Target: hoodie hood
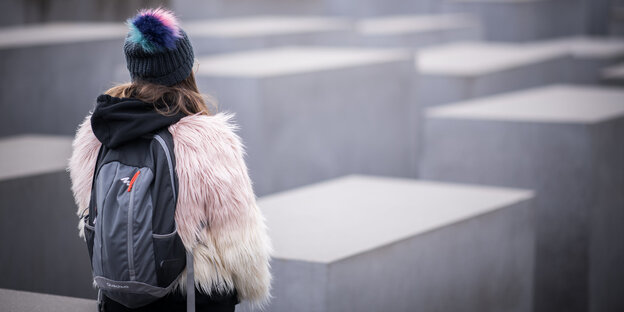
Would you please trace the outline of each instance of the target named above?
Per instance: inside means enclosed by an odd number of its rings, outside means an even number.
[[[119,98],[108,95],[100,95],[97,99],[97,105],[91,117],[91,127],[94,134],[101,143],[109,148],[115,148],[119,146],[148,134],[156,132],[161,129],[177,122],[185,116],[182,112],[172,116],[164,116],[156,111],[153,103],[146,103],[136,99],[130,98]]]

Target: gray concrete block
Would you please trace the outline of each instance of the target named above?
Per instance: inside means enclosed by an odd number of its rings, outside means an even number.
[[[219,18],[224,17],[245,16],[263,14],[277,14],[281,15],[300,14],[323,14],[323,6],[321,0],[224,0],[168,0],[170,6],[182,20],[202,19],[215,17]]]
[[[429,14],[427,15],[400,15],[386,16],[362,19],[357,22],[355,28],[358,44],[366,46],[391,47],[406,47],[419,48],[431,45],[455,41],[472,41],[482,39],[482,31],[481,24],[475,16],[464,14]]]
[[[197,76],[200,90],[216,97],[222,110],[236,113],[241,129],[240,133],[247,148],[250,171],[257,194],[262,195],[350,173],[377,174],[409,177],[415,175],[416,144],[417,140],[412,103],[413,58],[409,52],[398,51],[315,47],[317,48],[285,48],[232,54],[201,58]]]
[[[620,63],[615,65],[606,67],[601,72],[601,82],[607,84],[615,85],[624,86],[624,63]]]
[[[88,298],[95,298],[95,291],[91,284],[91,272],[86,245],[78,236],[76,210],[70,187],[69,175],[65,170],[71,151],[71,138],[50,136],[22,136],[0,139],[0,247],[3,251],[0,255],[0,287],[21,290]]]
[[[37,293],[11,290],[5,289],[0,289],[0,310],[4,311],[19,312],[97,312],[97,304],[95,300],[90,300],[68,297]]]
[[[0,70],[3,74],[0,80],[0,103],[6,108],[0,116],[0,136],[30,133],[74,134],[78,124],[95,104],[96,97],[112,85],[115,66],[124,62],[122,47],[127,27],[121,24],[54,24],[0,29]]]
[[[425,107],[485,96],[548,84],[564,82],[571,59],[566,51],[542,47],[527,46],[514,44],[466,42],[431,47],[418,50],[416,57],[416,66],[418,73],[417,87],[418,91],[418,103],[419,107]]]
[[[36,24],[57,21],[105,21],[120,22],[136,14],[137,10],[147,7],[156,7],[160,5],[167,5],[168,0],[149,0],[137,1],[115,0],[79,0],[45,1],[4,0],[0,2],[0,26],[16,26],[26,24]]]
[[[624,196],[621,190],[624,185],[624,151],[621,143],[624,139],[624,91],[607,88],[562,85],[534,89],[427,109],[425,148],[420,170],[422,178],[464,183],[473,183],[535,189],[536,193],[537,241],[535,311],[620,311],[624,306],[621,281],[624,277],[624,249],[618,238],[624,236],[623,228],[619,224],[624,216]]]
[[[393,14],[412,14],[421,13],[425,14],[437,11],[438,1],[434,0],[421,0],[417,1],[401,0],[386,0],[382,1],[376,0],[323,0],[323,3],[325,12],[331,15],[350,16],[362,17],[379,16]]]
[[[582,34],[586,30],[585,17],[585,0],[494,0],[452,0],[450,1],[439,2],[438,10],[445,12],[455,12],[470,13],[479,16],[484,25],[486,40],[515,42]]]
[[[256,16],[221,19],[186,21],[183,26],[190,36],[195,51],[197,55],[266,48],[293,45],[341,45],[353,43],[352,24],[346,19],[315,16],[289,15],[291,16]]]
[[[371,176],[348,176],[260,198],[259,205],[265,216],[275,250],[272,265],[274,277],[273,298],[267,310],[276,311],[531,311],[534,241],[532,192],[518,189],[483,187]]]
[[[572,61],[566,72],[566,82],[573,83],[596,83],[600,81],[601,72],[604,68],[615,64],[620,61],[624,60],[624,40],[620,38],[594,37],[569,37],[528,43],[529,46],[537,47],[570,54],[572,57]]]

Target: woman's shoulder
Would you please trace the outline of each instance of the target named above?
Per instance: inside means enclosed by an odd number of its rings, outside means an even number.
[[[173,137],[175,145],[180,146],[192,147],[196,151],[201,151],[207,149],[213,150],[242,152],[243,146],[237,132],[239,128],[234,120],[235,114],[227,112],[220,112],[213,115],[205,115],[197,114],[184,117],[176,123],[168,127]]]
[[[233,119],[235,115],[234,113],[224,112],[220,112],[213,115],[208,115],[196,114],[183,117],[177,122],[169,127],[170,131],[179,134],[191,134],[200,137],[204,136],[225,135],[232,135],[239,129]]]

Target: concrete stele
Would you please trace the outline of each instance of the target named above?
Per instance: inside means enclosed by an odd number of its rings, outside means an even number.
[[[361,35],[390,35],[422,33],[469,28],[477,28],[481,25],[474,16],[466,14],[432,14],[430,15],[395,15],[362,19],[356,23],[355,30]]]
[[[0,139],[0,181],[15,178],[60,171],[64,171],[67,167],[67,163],[72,151],[72,138],[67,136],[24,135]]]
[[[456,311],[513,310],[526,311],[530,310],[534,249],[533,192],[528,190],[432,182],[390,177],[351,175],[263,197],[257,203],[265,216],[274,248],[272,267],[274,274],[273,299],[268,308],[272,311]]]
[[[204,76],[249,77],[265,77],[276,76],[343,68],[401,60],[408,58],[407,52],[395,50],[379,50],[347,48],[313,47],[285,47],[265,50],[240,52],[199,58],[200,64],[197,75]]]
[[[416,167],[414,158],[408,155],[415,154],[415,131],[410,128],[413,71],[410,66],[414,57],[409,51],[380,49],[315,47],[286,47],[270,49],[232,53],[200,58],[197,77],[200,88],[216,97],[223,109],[236,113],[241,127],[240,133],[250,152],[249,166],[258,194],[263,195],[351,173],[409,176]],[[280,174],[281,169],[289,171],[289,175]],[[311,132],[311,127],[319,127]]]
[[[571,54],[575,57],[583,59],[611,59],[624,57],[624,40],[616,38],[600,37],[574,36],[576,37],[567,37],[559,39],[547,40],[530,43],[526,45],[535,46]]]
[[[9,27],[0,29],[0,49],[27,47],[82,42],[112,39],[124,39],[128,27],[120,23],[49,23],[47,24],[22,26],[18,27]]]
[[[353,175],[261,198],[259,204],[267,220],[275,250],[274,254],[275,258],[327,263],[333,262],[433,230],[437,229],[529,199],[534,195],[530,191],[504,188],[475,186],[391,178]],[[382,212],[379,207],[384,207]]]
[[[72,136],[32,135],[21,135],[0,139],[0,208],[0,249],[12,252],[0,254],[0,262],[6,264],[0,268],[0,288],[7,288],[78,297],[94,298],[96,292],[91,286],[91,272],[84,241],[78,237],[77,228],[76,206],[72,194],[70,177],[66,170],[72,150]],[[5,301],[7,294],[0,292],[0,311],[30,311],[37,310],[33,303],[38,301],[46,311],[74,311],[68,301],[57,297],[32,297],[33,302]],[[29,297],[21,294],[14,294],[22,298]]]
[[[468,3],[496,3],[513,4],[517,4],[533,2],[550,1],[548,0],[450,0],[450,2],[454,2],[463,3],[461,2]]]
[[[588,124],[600,122],[616,117],[624,115],[624,91],[616,89],[588,86],[556,85],[494,96],[427,109],[427,117],[434,118],[483,119],[490,120],[521,121],[551,123],[584,123]]]
[[[348,20],[337,18],[331,18],[316,16],[256,16],[252,17],[204,20],[199,20],[184,22],[183,26],[192,38],[199,37],[240,38],[294,34],[316,33],[334,31],[345,31],[351,29],[351,24]]]
[[[520,46],[515,44],[494,43],[463,42],[427,48],[420,50],[416,53],[416,68],[421,74],[430,75],[441,75],[471,77],[478,76],[542,62],[553,59],[559,58],[567,53],[556,50]]]
[[[95,311],[97,308],[97,302],[93,300],[46,294],[12,290],[8,289],[0,289],[0,310],[4,311],[21,312],[39,311],[56,312],[82,312]]]
[[[92,107],[96,96],[111,85],[115,66],[124,62],[122,47],[128,27],[120,23],[48,23],[37,25],[6,28],[0,29],[0,55],[3,74],[0,83],[0,103],[21,103],[21,105],[10,105],[0,119],[0,135],[5,136],[27,133],[46,133],[68,135],[74,134],[76,127]]]
[[[624,154],[620,147],[624,128],[624,90],[594,86],[568,85],[553,85],[478,99],[427,109],[425,154],[419,171],[423,178],[466,183],[475,183],[535,189],[539,195],[535,201],[537,229],[535,311],[595,311],[618,310],[624,303],[618,293],[624,270],[611,267],[605,263],[620,263],[624,258],[624,249],[611,237],[622,237],[622,228],[616,220],[622,220],[624,198],[621,188]]]
[[[484,25],[485,33],[485,39],[489,41],[497,41],[518,42],[534,40],[544,38],[551,38],[583,33],[584,22],[579,24],[579,20],[586,18],[583,2],[576,3],[542,0],[453,0],[438,2],[438,10],[467,12],[479,15]],[[599,17],[604,19],[604,15]]]
[[[620,79],[624,78],[624,63],[621,63],[604,69],[603,72],[603,78],[610,79]]]

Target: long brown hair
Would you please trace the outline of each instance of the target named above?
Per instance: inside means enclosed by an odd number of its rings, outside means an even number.
[[[200,114],[207,115],[212,115],[217,109],[216,102],[213,98],[200,93],[195,80],[194,73],[193,72],[184,80],[172,86],[168,86],[160,85],[138,80],[128,83],[117,85],[104,92],[112,97],[128,98],[134,98],[149,103],[154,103],[155,110],[164,115],[175,115],[181,112],[186,115]],[[207,102],[211,105],[214,111],[208,109]]]

